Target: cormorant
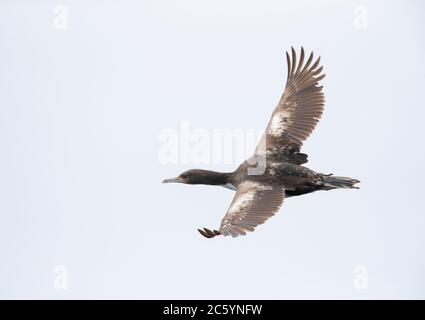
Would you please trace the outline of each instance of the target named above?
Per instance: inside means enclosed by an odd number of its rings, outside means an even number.
[[[360,181],[347,177],[342,177],[318,173],[303,166],[307,161],[307,155],[300,152],[302,144],[314,130],[323,112],[325,100],[319,81],[326,77],[322,72],[323,68],[320,64],[320,56],[313,64],[313,51],[305,63],[305,53],[302,47],[298,63],[295,50],[291,47],[291,57],[286,51],[287,67],[287,79],[285,88],[280,100],[273,112],[267,127],[252,157],[245,161],[233,172],[225,173],[196,169],[185,171],[176,178],[163,180],[163,184],[174,182],[189,184],[201,184],[222,186],[236,191],[233,201],[224,217],[218,230],[212,230],[205,228],[197,230],[204,236],[210,238],[221,235],[236,237],[244,234],[249,231],[254,231],[255,227],[263,223],[280,209],[284,199],[293,196],[297,196],[320,190],[330,190],[340,188],[359,188],[354,185]]]

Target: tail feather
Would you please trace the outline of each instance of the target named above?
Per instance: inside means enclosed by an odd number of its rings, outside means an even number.
[[[360,181],[349,177],[344,177],[328,175],[322,175],[323,177],[323,182],[326,189],[344,188],[351,189],[358,189],[360,188],[355,185],[358,183],[360,183]]]

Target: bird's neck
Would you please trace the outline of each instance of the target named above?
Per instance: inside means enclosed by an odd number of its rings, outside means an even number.
[[[202,170],[197,180],[198,184],[212,185],[216,185],[223,186],[231,182],[230,181],[230,180],[232,173],[226,173],[207,170]]]

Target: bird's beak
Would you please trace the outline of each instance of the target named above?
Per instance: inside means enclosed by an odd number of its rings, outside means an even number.
[[[182,179],[178,177],[174,178],[168,179],[166,179],[161,182],[163,183],[184,183],[183,179]]]

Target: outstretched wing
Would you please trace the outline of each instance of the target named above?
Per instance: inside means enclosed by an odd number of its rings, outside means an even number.
[[[222,220],[219,230],[197,229],[201,234],[208,238],[220,235],[236,237],[245,234],[250,231],[254,231],[255,227],[265,222],[279,210],[283,202],[284,196],[284,191],[282,187],[265,185],[260,183],[247,181],[240,184],[237,189],[235,196],[227,212]]]
[[[291,48],[291,56],[286,52],[288,71],[287,80],[284,92],[277,106],[273,112],[265,132],[257,148],[257,152],[266,150],[270,152],[280,152],[290,145],[294,145],[300,147],[312,132],[316,126],[323,112],[325,100],[322,90],[323,87],[317,84],[326,76],[322,73],[323,67],[320,66],[320,56],[312,65],[313,57],[313,52],[304,64],[305,53],[302,47],[298,64],[295,50]]]

